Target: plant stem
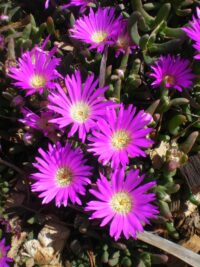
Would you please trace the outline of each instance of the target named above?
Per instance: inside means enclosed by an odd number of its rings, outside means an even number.
[[[99,86],[102,87],[105,85],[106,71],[106,67],[108,52],[108,47],[106,47],[104,51],[100,66],[100,70],[99,81]]]
[[[9,167],[14,170],[20,174],[24,176],[24,172],[19,168],[13,164],[4,160],[0,158],[0,164],[7,165],[5,166]]]
[[[119,76],[119,78],[115,83],[113,95],[114,99],[115,97],[120,103],[121,89],[122,81],[122,77]],[[123,73],[124,73],[127,67],[129,56],[130,52],[128,48],[126,52],[123,56],[121,61],[120,68],[117,70],[120,71]]]
[[[131,1],[132,7],[132,9],[140,12],[145,19],[150,20],[154,20],[154,18],[147,13],[143,8],[143,4],[142,4],[141,0],[133,0]]]

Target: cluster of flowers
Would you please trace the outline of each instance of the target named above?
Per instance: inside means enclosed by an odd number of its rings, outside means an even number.
[[[109,87],[99,88],[98,82],[92,73],[83,81],[79,69],[73,75],[67,75],[64,79],[65,87],[58,84],[58,79],[63,79],[56,69],[61,59],[55,58],[56,46],[50,51],[45,51],[46,40],[43,45],[34,47],[31,51],[25,52],[18,61],[18,66],[10,69],[10,77],[16,80],[15,85],[26,91],[26,96],[38,93],[44,97],[48,94],[47,107],[40,111],[39,115],[26,108],[22,110],[24,117],[21,122],[30,127],[41,131],[56,144],[49,144],[47,150],[39,149],[40,156],[35,158],[34,167],[39,171],[30,176],[35,181],[32,185],[32,191],[39,192],[43,203],[48,203],[54,199],[57,207],[68,205],[69,200],[74,204],[82,205],[80,195],[86,195],[86,186],[94,182],[92,178],[92,167],[88,165],[83,152],[80,147],[74,149],[68,141],[63,145],[56,138],[52,138],[54,132],[60,130],[63,135],[67,132],[69,138],[75,136],[78,132],[78,138],[87,151],[97,156],[100,164],[111,167],[110,176],[100,173],[100,177],[89,191],[97,200],[88,201],[84,210],[91,212],[91,219],[97,218],[102,220],[101,227],[110,223],[110,235],[117,240],[123,234],[127,239],[131,236],[136,238],[137,232],[143,230],[143,224],[149,223],[149,219],[157,217],[158,209],[151,203],[155,198],[155,194],[146,192],[154,186],[156,182],[151,182],[141,185],[144,176],[140,176],[138,170],[130,170],[126,174],[125,169],[129,163],[130,158],[141,156],[146,157],[144,149],[149,148],[153,143],[148,137],[152,130],[146,126],[152,121],[152,116],[142,111],[137,112],[133,105],[124,106],[108,100],[103,96]],[[88,14],[78,19],[70,31],[72,37],[90,45],[90,49],[95,49],[99,52],[103,52],[106,47],[117,44],[120,52],[131,52],[132,44],[127,29],[127,22],[121,16],[116,17],[114,8],[103,8],[99,7],[95,13],[91,8]],[[156,80],[151,84],[156,87],[163,85],[167,88],[172,87],[180,91],[184,88],[191,86],[194,76],[189,66],[189,61],[175,56],[168,55],[160,58],[152,68],[151,76]],[[75,1],[74,5],[90,1]]]
[[[100,164],[105,165],[110,164],[112,169],[110,182],[102,173],[96,183],[96,188],[89,191],[100,201],[90,201],[87,205],[86,210],[94,211],[91,218],[103,218],[101,227],[112,220],[110,228],[110,235],[118,239],[123,231],[126,238],[130,236],[136,237],[136,232],[142,230],[142,223],[147,223],[149,218],[153,218],[157,213],[157,208],[148,203],[155,199],[155,195],[145,192],[156,184],[151,182],[136,188],[143,180],[143,176],[139,177],[139,171],[130,171],[126,177],[124,169],[129,162],[129,157],[145,156],[144,148],[148,148],[153,142],[146,137],[153,129],[145,127],[152,121],[151,116],[143,111],[136,113],[136,109],[130,104],[127,108],[122,104],[117,104],[105,99],[104,94],[109,87],[98,88],[98,80],[94,79],[94,74],[89,75],[83,83],[79,69],[72,75],[67,75],[65,79],[66,92],[58,83],[54,83],[55,79],[61,76],[56,70],[59,60],[53,56],[54,49],[49,52],[45,51],[40,47],[36,47],[29,52],[25,52],[19,60],[18,67],[10,68],[10,76],[17,80],[14,84],[25,90],[27,95],[38,93],[43,93],[48,87],[48,103],[47,110],[43,110],[39,116],[26,108],[21,109],[25,117],[20,121],[29,127],[43,131],[44,135],[48,136],[54,131],[60,129],[63,133],[68,130],[68,137],[73,137],[78,131],[78,138],[82,143],[87,145],[87,150],[98,156]],[[36,157],[36,161],[33,165],[39,172],[32,174],[32,178],[37,181],[32,185],[32,191],[42,192],[39,196],[43,199],[43,203],[48,203],[54,199],[57,207],[67,206],[69,200],[74,204],[82,205],[80,195],[86,195],[86,185],[91,184],[92,167],[88,165],[80,148],[73,149],[68,141],[63,147],[59,141],[53,145],[49,144],[47,151],[39,149],[40,157]]]
[[[100,6],[94,14],[94,10],[90,8],[89,15],[85,15],[77,20],[76,21],[74,27],[70,32],[72,37],[77,39],[85,43],[90,45],[90,49],[95,48],[100,53],[104,50],[105,46],[111,46],[115,47],[117,51],[115,56],[118,57],[120,53],[126,53],[126,52],[130,53],[138,47],[133,43],[128,33],[128,24],[127,19],[123,19],[121,15],[117,17],[115,14],[115,8],[101,8]],[[75,0],[62,7],[78,6],[82,6],[80,7],[85,8],[93,1],[85,0],[77,1]]]

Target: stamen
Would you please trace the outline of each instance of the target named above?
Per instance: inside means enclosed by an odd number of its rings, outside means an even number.
[[[102,42],[107,38],[108,34],[106,32],[102,31],[97,31],[93,33],[91,38],[93,42],[94,41],[96,43],[101,43]]]
[[[128,39],[127,39],[123,36],[119,37],[118,36],[117,42],[117,46],[120,48],[126,48],[128,45]]]
[[[114,194],[110,201],[110,205],[114,212],[118,213],[123,215],[129,213],[131,211],[133,203],[132,197],[126,192],[121,192]]]
[[[35,88],[39,88],[44,87],[46,83],[46,78],[42,75],[37,74],[33,75],[30,81],[31,85]]]
[[[88,104],[83,102],[77,102],[76,104],[72,105],[71,109],[70,110],[70,114],[73,120],[74,120],[79,123],[84,123],[88,118],[90,114],[90,108]]]
[[[120,130],[116,131],[113,135],[111,139],[112,146],[116,149],[118,150],[122,149],[126,147],[130,141],[130,136],[129,132],[128,132],[124,130]]]
[[[58,169],[55,176],[57,184],[61,187],[69,186],[71,184],[73,175],[72,176],[72,171],[70,169],[66,167],[63,167]]]
[[[164,80],[165,84],[174,85],[175,83],[175,77],[170,75],[166,75],[164,78]]]

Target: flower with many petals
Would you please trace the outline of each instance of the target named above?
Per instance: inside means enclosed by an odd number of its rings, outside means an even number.
[[[12,262],[12,259],[8,257],[7,256],[7,252],[10,248],[10,246],[5,246],[5,239],[2,239],[0,242],[0,266],[3,267],[9,267],[9,264],[7,263]]]
[[[51,89],[55,87],[55,83],[54,80],[59,77],[61,77],[59,73],[56,70],[56,68],[59,64],[60,60],[52,55],[56,52],[56,48],[54,48],[50,51],[45,51],[40,47],[36,47],[30,51],[24,53],[18,61],[18,67],[11,67],[9,71],[9,76],[17,81],[13,84],[26,91],[26,96],[36,93],[42,94],[45,89]]]
[[[63,146],[59,143],[53,146],[50,143],[48,147],[48,151],[45,151],[41,148],[39,149],[40,157],[36,157],[36,162],[32,165],[39,170],[31,176],[36,182],[32,186],[32,192],[42,192],[39,197],[43,198],[42,204],[49,203],[55,198],[56,206],[60,207],[62,205],[67,206],[69,198],[73,204],[77,203],[77,204],[81,205],[81,201],[78,194],[85,195],[85,186],[90,183],[91,167],[87,165],[82,152],[80,149],[73,149],[69,143],[68,143]]]
[[[92,136],[88,137],[88,140],[91,141],[88,151],[93,153],[99,157],[99,161],[105,165],[109,162],[111,162],[111,167],[116,168],[120,167],[121,165],[125,167],[129,162],[129,157],[136,157],[141,156],[145,157],[146,155],[143,149],[149,147],[154,143],[147,136],[153,129],[145,127],[151,122],[152,118],[150,114],[140,111],[136,114],[136,109],[133,105],[129,105],[126,110],[122,103],[118,108],[111,107],[107,109],[106,117],[101,119],[97,121],[97,126],[92,132]]]
[[[60,86],[57,86],[57,91],[52,92],[49,96],[49,103],[48,107],[52,110],[59,114],[58,118],[49,121],[58,124],[61,129],[69,125],[72,125],[70,132],[68,133],[68,137],[72,137],[77,130],[80,138],[84,142],[86,135],[90,130],[102,116],[104,116],[106,107],[111,104],[111,101],[106,101],[103,95],[108,88],[97,88],[98,80],[94,81],[94,74],[88,76],[84,84],[82,82],[80,71],[76,71],[74,75],[66,77],[65,82],[67,90],[67,95],[64,91]]]
[[[199,50],[200,52],[200,8],[197,7],[196,11],[197,15],[197,17],[196,19],[194,15],[193,18],[194,19],[190,22],[189,26],[186,26],[181,29],[187,34],[187,35],[191,40],[195,41],[195,44],[193,46],[198,52]],[[193,57],[200,60],[200,56],[199,52]]]
[[[187,60],[176,56],[166,55],[168,56],[163,56],[156,62],[154,66],[151,66],[152,71],[153,72],[149,75],[155,79],[153,83],[152,84],[153,87],[158,87],[164,84],[165,88],[173,88],[181,92],[183,88],[187,88],[191,87],[193,83],[192,80],[193,80],[195,76],[192,72],[192,70],[190,67],[190,62]]]
[[[49,123],[49,120],[53,118],[54,116],[53,112],[48,110],[49,111],[41,111],[39,115],[33,112],[27,108],[24,108],[20,111],[22,111],[24,117],[25,118],[18,120],[31,128],[41,131],[46,136],[55,131],[56,127],[57,128],[55,124]]]
[[[137,44],[136,46],[131,39],[130,35],[128,31],[128,24],[127,20],[122,20],[120,24],[120,26],[117,35],[116,34],[115,46],[117,50],[116,55],[116,57],[118,57],[120,53],[124,53],[123,54],[128,52],[131,53],[132,51],[133,50],[137,48]]]
[[[155,186],[155,182],[150,182],[143,185],[140,185],[144,177],[144,176],[139,177],[139,170],[134,170],[136,171],[131,170],[125,178],[124,170],[120,170],[111,175],[111,181],[108,181],[106,177],[101,174],[96,184],[98,189],[90,189],[91,194],[95,196],[99,200],[94,200],[90,201],[87,205],[86,210],[92,212],[90,219],[98,219],[102,220],[100,226],[102,227],[110,223],[110,236],[114,237],[116,241],[123,234],[127,239],[131,236],[136,239],[137,233],[143,231],[143,225],[149,223],[149,219],[154,218],[158,212],[156,207],[149,202],[155,200],[155,194],[146,192],[154,186]]]
[[[112,45],[115,43],[115,36],[117,35],[120,25],[121,20],[121,16],[117,17],[115,15],[115,9],[113,8],[98,8],[98,9],[95,14],[91,8],[89,15],[86,15],[76,21],[74,25],[73,29],[71,29],[71,33],[72,37],[90,45],[90,49],[96,48],[98,52],[102,52],[103,51],[105,46]]]

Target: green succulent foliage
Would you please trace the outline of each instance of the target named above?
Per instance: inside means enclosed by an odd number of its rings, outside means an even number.
[[[191,1],[153,1],[149,3],[143,4],[141,0],[133,0],[131,1],[133,12],[129,18],[129,27],[131,36],[134,42],[139,45],[142,50],[144,58],[149,58],[150,55],[157,55],[175,52],[179,48],[186,38],[185,33],[182,31],[178,22],[178,16],[186,16],[191,13],[191,9],[187,7],[191,5]],[[171,15],[175,12],[175,22],[177,21],[177,27],[175,23],[173,23],[173,28],[169,26],[171,21],[174,20],[174,16]],[[153,16],[148,14],[153,11],[156,14]],[[151,63],[147,59],[147,63]]]

